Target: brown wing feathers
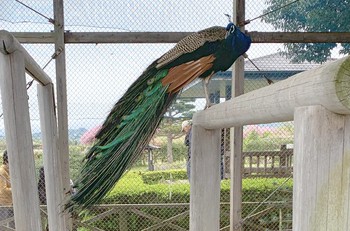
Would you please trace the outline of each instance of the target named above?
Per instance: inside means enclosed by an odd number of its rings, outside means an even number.
[[[168,90],[168,92],[173,93],[180,91],[183,87],[191,82],[195,79],[202,75],[205,72],[211,68],[215,59],[215,57],[211,55],[210,56],[206,56],[199,59],[195,61],[191,61],[174,67],[170,69],[168,73],[162,80],[162,85],[165,86],[169,85]]]

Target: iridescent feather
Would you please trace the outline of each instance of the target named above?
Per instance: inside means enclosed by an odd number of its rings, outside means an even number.
[[[227,70],[237,58],[248,50],[251,42],[250,38],[240,31],[234,24],[230,23],[227,27],[213,27],[200,31],[182,39],[175,47],[153,62],[129,88],[119,101],[114,106],[103,124],[102,128],[96,136],[96,142],[86,155],[86,160],[76,185],[77,191],[66,205],[66,208],[86,208],[99,202],[113,187],[139,156],[155,132],[165,112],[181,90],[192,81],[197,78],[206,78],[214,73]]]

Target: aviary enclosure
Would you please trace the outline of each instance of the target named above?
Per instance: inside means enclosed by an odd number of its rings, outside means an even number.
[[[345,0],[331,1],[269,1],[239,0],[230,2],[188,1],[123,1],[107,2],[87,1],[83,3],[71,1],[6,1],[0,3],[1,8],[6,9],[0,18],[1,28],[11,33],[1,31],[0,66],[3,116],[0,131],[1,150],[7,149],[10,154],[10,170],[15,214],[0,221],[1,229],[12,230],[6,225],[15,218],[17,230],[39,230],[47,227],[51,230],[285,230],[349,230],[349,134],[349,60],[346,56],[349,48],[350,35],[347,20],[350,8]],[[213,77],[209,87],[212,103],[221,103],[204,111],[202,83],[194,82],[185,88],[172,108],[167,114],[145,153],[100,204],[90,209],[71,214],[62,213],[62,206],[69,195],[70,179],[74,182],[78,175],[84,154],[93,141],[93,137],[110,109],[127,88],[148,65],[188,34],[214,25],[227,26],[227,17],[223,14],[232,14],[234,22],[243,26],[254,42],[247,53],[249,59],[239,58],[232,68]],[[183,143],[184,136],[181,132],[181,121],[191,119],[194,123],[191,185],[186,174],[187,147]],[[45,166],[47,205],[39,205],[37,194],[38,168]],[[31,76],[39,81],[38,88],[31,86]],[[274,84],[268,86],[264,76],[273,80]],[[29,74],[24,80],[24,70]],[[15,81],[7,81],[15,76]]]

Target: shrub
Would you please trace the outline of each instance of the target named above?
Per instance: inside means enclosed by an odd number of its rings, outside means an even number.
[[[185,170],[181,169],[182,170],[173,170],[159,171],[145,172],[141,174],[141,177],[144,183],[147,184],[154,184],[158,183],[162,181],[164,182],[167,181],[182,180],[186,180],[187,178],[187,174]]]
[[[128,173],[119,181],[115,187],[104,199],[101,203],[128,204],[153,204],[176,203],[189,203],[190,197],[190,184],[186,181],[179,182],[173,178],[173,181],[165,181],[161,180],[156,182],[160,176],[169,176],[171,172],[180,178],[187,173],[183,170],[174,170],[172,171],[144,173],[132,171]],[[242,186],[242,199],[244,203],[242,209],[242,218],[250,214],[258,205],[268,197],[268,201],[291,202],[292,198],[292,180],[290,180],[275,192],[274,192],[285,180],[285,178],[259,178],[257,179],[243,179]],[[257,225],[265,230],[278,226],[279,207],[270,211],[265,215],[253,217],[245,222],[244,227],[248,230]],[[154,216],[158,217],[163,220],[176,215],[184,211],[184,208],[167,208],[142,208],[141,211]],[[133,213],[127,213],[129,230],[141,230],[153,225],[151,221],[143,217],[138,216]],[[118,215],[114,215],[105,218],[103,221],[97,222],[94,225],[99,228],[108,230],[108,227],[117,227],[119,222]],[[230,199],[230,180],[221,180],[221,198]],[[221,210],[221,223],[223,227],[229,224],[229,205],[222,205]],[[188,215],[176,223],[185,229],[188,229]],[[258,210],[254,211],[254,214],[258,214],[272,205],[268,203],[260,206]],[[283,214],[291,216],[292,212],[290,207],[282,207]],[[92,213],[99,213],[102,211],[92,211]],[[221,202],[230,202],[225,200]],[[253,202],[253,204],[249,203],[246,202]]]

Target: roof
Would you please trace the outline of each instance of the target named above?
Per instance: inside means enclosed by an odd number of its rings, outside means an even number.
[[[311,62],[306,62],[306,61],[301,63],[291,62],[293,61],[280,53],[274,53],[272,54],[253,59],[252,60],[259,68],[260,70],[265,71],[303,71],[311,69],[316,68],[322,64]],[[257,71],[256,67],[248,60],[246,60],[245,63],[245,71]]]

